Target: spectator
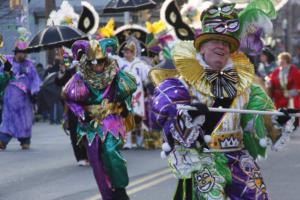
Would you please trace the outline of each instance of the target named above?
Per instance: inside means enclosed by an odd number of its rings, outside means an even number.
[[[36,66],[36,70],[41,80],[43,80],[43,77],[45,73],[45,71],[42,64],[40,63],[39,62]]]
[[[271,96],[274,100],[276,108],[283,108],[281,107],[300,109],[300,81],[299,76],[300,74],[298,70],[296,65],[291,64],[292,59],[291,54],[287,52],[284,52],[278,55],[278,62],[279,66],[268,76],[267,80],[267,86],[270,88]]]
[[[260,62],[258,68],[258,72],[257,72],[260,77],[264,79],[267,76],[274,71],[275,67],[276,69],[275,57],[272,53],[268,48],[265,48],[259,58],[260,60]]]
[[[43,78],[45,79],[48,75],[54,72],[58,72],[60,68],[60,63],[62,62],[60,58],[58,57],[56,57],[54,61],[53,65],[49,64],[47,70],[46,70]]]

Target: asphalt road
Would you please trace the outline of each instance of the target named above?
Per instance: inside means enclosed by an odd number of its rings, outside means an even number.
[[[92,172],[89,167],[78,167],[75,162],[72,151],[69,138],[63,132],[59,126],[55,126],[42,123],[34,125],[32,144],[32,148],[28,151],[21,151],[18,143],[15,139],[10,143],[6,151],[0,153],[0,200],[96,200],[100,198]],[[167,200],[171,199],[176,186],[176,179],[168,172],[166,160],[160,160],[160,151],[156,150],[149,151],[143,150],[122,151],[128,162],[128,167],[130,179],[130,184],[127,189],[132,200]],[[273,200],[299,200],[300,190],[300,134],[296,134],[292,139],[287,149],[280,152],[270,152],[267,160],[260,161],[259,163],[262,169],[264,178],[271,196]]]

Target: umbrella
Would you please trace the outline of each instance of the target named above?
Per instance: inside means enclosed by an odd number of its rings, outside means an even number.
[[[31,52],[38,52],[42,50],[51,49],[59,47],[64,46],[70,47],[76,40],[85,39],[87,39],[87,36],[86,36],[80,31],[76,29],[69,26],[57,25],[53,25],[55,26],[49,26],[47,27],[43,30],[37,33],[30,42],[28,48],[24,49],[24,52],[30,53]]]
[[[250,1],[251,0],[230,0],[230,2],[236,3],[236,8],[240,9],[246,7]],[[289,0],[272,0],[273,3],[276,9],[276,10],[280,10],[288,1]]]
[[[136,11],[154,8],[156,5],[156,3],[154,1],[150,0],[111,0],[107,5],[103,11],[105,13],[115,13],[127,11]]]
[[[118,28],[114,33],[115,37],[118,39],[119,47],[119,54],[122,58],[123,54],[122,51],[129,40],[134,40],[134,43],[136,43],[136,45],[138,52],[135,52],[142,55],[143,56],[148,56],[148,52],[146,42],[147,44],[147,38],[149,33],[148,30],[143,27],[139,25],[134,24],[132,25],[125,25]],[[138,45],[137,43],[138,41]]]

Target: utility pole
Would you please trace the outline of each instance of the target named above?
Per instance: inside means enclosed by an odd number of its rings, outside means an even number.
[[[56,1],[54,0],[45,0],[45,16],[46,20],[48,19],[50,14],[52,10],[56,9]],[[55,56],[55,51],[53,50],[48,50],[47,53],[47,64],[53,64],[53,63]]]

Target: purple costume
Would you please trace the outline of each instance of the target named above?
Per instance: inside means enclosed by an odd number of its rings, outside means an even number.
[[[7,56],[7,60],[12,64],[13,79],[9,81],[7,86],[4,91],[3,104],[2,122],[0,126],[0,132],[6,134],[10,135],[12,137],[20,139],[21,138],[31,138],[32,127],[33,121],[33,105],[31,99],[32,95],[34,95],[38,92],[40,87],[41,81],[32,62],[27,59],[23,62],[19,63],[15,61],[13,56]]]
[[[106,45],[112,45],[116,47],[115,41],[110,39],[104,39],[99,41],[94,40],[88,41],[76,41],[72,47],[73,54],[76,55],[81,51],[86,53],[86,59],[80,59],[80,71],[75,74],[68,82],[63,89],[63,94],[65,101],[70,109],[78,118],[79,123],[77,129],[78,141],[85,141],[88,156],[100,192],[103,200],[129,200],[125,189],[129,181],[125,160],[121,155],[120,150],[126,129],[130,123],[131,115],[131,101],[132,95],[136,89],[136,83],[134,77],[121,71],[118,66],[115,60],[108,59],[106,55]],[[106,58],[104,70],[100,72],[94,70],[94,63],[97,63]]]

